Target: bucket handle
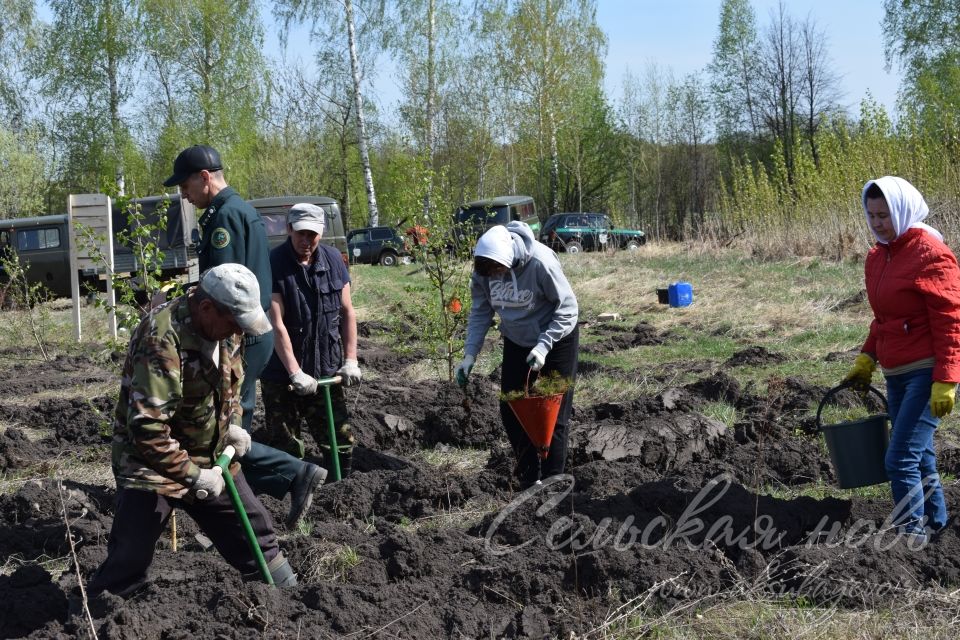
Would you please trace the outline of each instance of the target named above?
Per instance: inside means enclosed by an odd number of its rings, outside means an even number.
[[[524,397],[528,398],[531,397],[529,392],[530,386],[530,378],[531,374],[535,371],[531,368],[528,368],[528,372],[526,378],[524,390]]]
[[[828,400],[841,390],[853,386],[852,382],[844,382],[828,391],[821,400],[818,407],[816,417],[816,424],[818,431],[822,428],[821,415],[823,409]],[[888,406],[885,396],[877,389],[871,385],[868,385],[868,391],[874,393],[883,402],[884,412],[888,412]]]

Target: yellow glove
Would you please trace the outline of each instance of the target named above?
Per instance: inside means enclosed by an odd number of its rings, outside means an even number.
[[[937,418],[941,418],[950,413],[953,409],[955,401],[955,395],[957,383],[949,382],[939,382],[935,381],[932,386],[930,402],[931,413]]]
[[[854,386],[864,388],[870,385],[873,373],[876,369],[876,362],[871,356],[865,353],[860,353],[855,360],[854,365],[842,381],[844,383],[850,383]]]

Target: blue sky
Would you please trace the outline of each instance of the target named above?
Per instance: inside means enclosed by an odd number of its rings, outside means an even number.
[[[651,62],[680,80],[684,75],[705,69],[711,60],[719,19],[721,0],[598,0],[597,21],[608,37],[605,89],[614,103],[620,99],[625,72],[629,69],[635,76],[642,77]],[[833,71],[839,78],[841,104],[854,116],[858,113],[860,102],[869,92],[893,117],[901,76],[895,65],[889,73],[884,69],[883,38],[880,24],[883,17],[882,0],[784,0],[788,15],[800,22],[810,15],[827,38],[827,49]],[[395,115],[400,93],[392,63],[382,55],[376,65],[373,89],[367,97],[379,105],[388,119]],[[778,0],[752,0],[759,30],[762,34],[778,4]],[[275,41],[276,35],[268,26],[268,42]],[[309,58],[309,53],[302,50],[294,54]]]
[[[612,99],[618,97],[626,69],[640,77],[650,62],[671,70],[678,77],[703,69],[709,64],[719,21],[721,0],[598,0],[598,22],[608,37],[607,73],[606,88]],[[889,73],[884,70],[883,39],[880,23],[883,17],[883,3],[879,0],[785,0],[787,13],[800,22],[810,15],[828,38],[827,48],[844,95],[843,104],[855,114],[868,90],[893,115],[901,77],[895,66]],[[759,31],[770,23],[770,12],[777,10],[778,0],[752,0]]]

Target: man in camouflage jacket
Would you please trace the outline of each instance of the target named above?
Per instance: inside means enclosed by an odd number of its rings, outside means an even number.
[[[204,272],[198,287],[152,311],[137,327],[130,339],[113,426],[112,464],[117,486],[117,507],[108,545],[108,556],[88,586],[92,595],[107,590],[126,597],[145,581],[155,546],[174,507],[187,511],[230,564],[249,577],[258,577],[257,564],[224,487],[221,471],[213,463],[228,444],[234,446],[239,458],[250,448],[250,437],[240,425],[239,390],[243,380],[243,334],[258,335],[272,328],[261,307],[256,276],[240,264],[224,264]],[[296,584],[295,577],[278,547],[271,516],[254,495],[235,461],[229,469],[276,584]]]

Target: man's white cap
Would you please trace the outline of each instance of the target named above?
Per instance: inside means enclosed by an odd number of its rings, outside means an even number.
[[[235,263],[227,263],[210,268],[201,275],[199,287],[214,300],[227,308],[246,335],[257,336],[265,334],[272,330],[270,322],[261,305],[259,284],[255,275],[245,266]]]
[[[482,257],[491,259],[509,268],[513,266],[514,256],[514,243],[511,233],[502,225],[498,225],[491,228],[480,237],[474,251],[475,257]]]
[[[321,235],[324,231],[325,219],[324,210],[320,207],[316,205],[305,203],[299,203],[292,206],[287,215],[287,223],[292,226],[294,231],[308,230],[313,231]]]

